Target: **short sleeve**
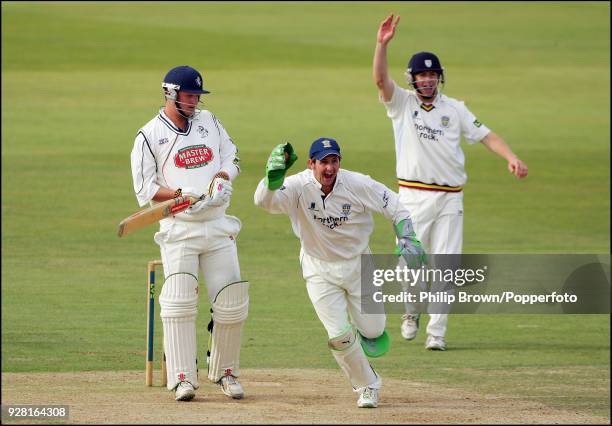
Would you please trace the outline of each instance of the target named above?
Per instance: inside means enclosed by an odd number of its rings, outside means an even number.
[[[465,106],[464,102],[458,102],[458,108],[461,119],[461,128],[462,134],[468,143],[476,143],[481,141],[490,131],[490,129],[479,121],[471,111]]]
[[[407,91],[400,87],[392,79],[393,87],[394,87],[393,92],[391,99],[386,103],[379,94],[379,101],[386,107],[388,118],[394,119],[400,115],[407,101],[408,96]]]

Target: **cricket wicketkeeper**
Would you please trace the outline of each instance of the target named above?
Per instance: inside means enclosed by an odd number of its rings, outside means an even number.
[[[389,343],[385,328],[386,317],[382,303],[378,313],[362,313],[361,264],[362,254],[369,254],[369,237],[374,227],[372,212],[380,213],[393,222],[399,242],[399,252],[423,259],[425,255],[413,231],[409,213],[399,202],[397,194],[368,176],[340,168],[341,157],[339,144],[331,138],[319,138],[311,144],[307,170],[285,178],[286,172],[297,159],[290,144],[279,144],[272,152],[266,165],[266,177],[261,180],[254,195],[255,204],[273,214],[289,214],[294,232],[301,242],[300,261],[309,296],[316,312],[328,334],[328,347],[358,394],[358,407],[376,407],[378,403],[378,390],[383,382],[367,360],[365,350],[372,356],[381,356],[388,348]]]

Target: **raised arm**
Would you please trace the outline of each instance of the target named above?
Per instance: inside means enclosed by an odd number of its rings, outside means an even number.
[[[395,34],[395,30],[401,18],[398,16],[394,23],[394,15],[392,14],[381,23],[378,30],[377,39],[373,62],[373,79],[379,91],[379,94],[385,102],[390,101],[393,95],[394,85],[388,74],[387,47],[388,44]]]
[[[284,143],[276,146],[271,153],[266,164],[266,176],[259,183],[254,195],[254,201],[255,205],[273,214],[284,213],[289,214],[289,211],[293,205],[294,187],[284,185],[285,177],[286,172],[297,159],[297,157],[290,143]]]

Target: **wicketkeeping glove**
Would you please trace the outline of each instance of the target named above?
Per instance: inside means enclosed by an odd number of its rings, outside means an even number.
[[[266,165],[266,171],[265,184],[269,190],[276,190],[282,186],[286,172],[298,158],[294,151],[294,150],[290,143],[278,144],[273,150],[270,155]]]
[[[395,229],[398,240],[398,244],[395,250],[395,254],[403,256],[406,261],[408,267],[413,268],[418,268],[427,262],[427,257],[420,241],[416,237],[411,220],[409,219],[403,219],[395,225]]]

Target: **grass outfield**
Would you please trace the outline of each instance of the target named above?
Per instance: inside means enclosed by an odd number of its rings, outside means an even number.
[[[252,282],[250,317],[246,326],[241,365],[252,368],[292,367],[338,368],[327,350],[325,334],[308,299],[297,259],[299,246],[286,217],[270,215],[254,207],[252,196],[272,146],[289,139],[301,156],[294,167],[297,172],[311,141],[320,136],[336,137],[344,150],[343,167],[362,171],[394,188],[394,157],[391,126],[371,80],[371,65],[376,31],[381,20],[392,11],[403,16],[388,53],[392,78],[401,83],[407,58],[418,49],[438,52],[447,72],[446,94],[466,101],[479,120],[497,132],[530,167],[530,177],[519,182],[507,173],[505,163],[481,146],[465,146],[469,182],[465,191],[464,252],[469,253],[610,253],[610,4],[602,2],[520,3],[54,3],[2,2],[2,372],[109,370],[132,370],[144,367],[146,261],[159,257],[152,227],[121,240],[116,237],[117,222],[138,208],[132,189],[129,157],[136,130],[154,116],[162,102],[160,83],[168,68],[185,63],[200,69],[213,95],[205,97],[206,106],[219,117],[239,147],[243,172],[235,183],[230,213],[244,222],[238,243],[243,276]],[[391,353],[373,362],[386,376],[435,382],[454,387],[535,399],[554,406],[610,415],[610,315],[489,316],[461,315],[451,317],[447,339],[451,351],[430,354],[423,349],[423,334],[413,343],[400,342],[397,315],[388,318],[393,345]],[[377,253],[390,252],[393,239],[391,226],[378,216],[370,247]],[[207,303],[202,299],[199,320],[200,360],[204,355]],[[158,344],[161,328],[157,317]]]

